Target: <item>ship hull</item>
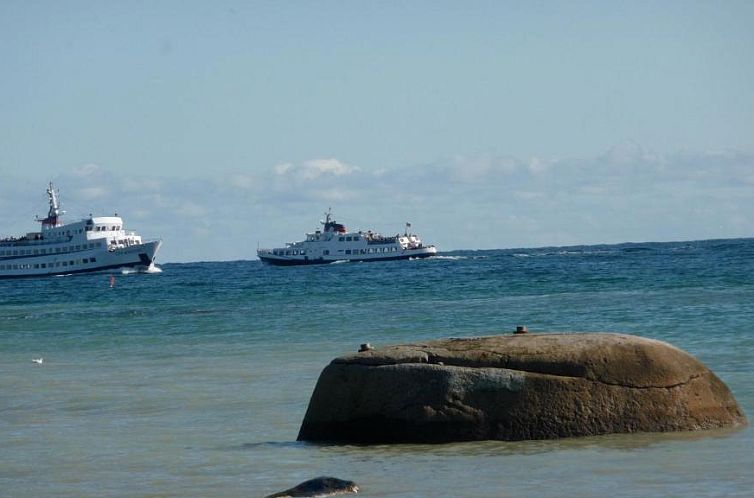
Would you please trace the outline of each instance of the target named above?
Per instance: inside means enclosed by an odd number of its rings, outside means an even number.
[[[433,248],[415,250],[407,251],[399,255],[389,256],[360,257],[318,258],[294,257],[278,256],[267,254],[259,254],[260,260],[266,264],[276,266],[294,266],[315,265],[330,264],[338,262],[367,262],[390,261],[414,259],[426,258],[437,255],[437,251]]]
[[[110,251],[106,250],[90,250],[41,256],[32,256],[0,259],[0,279],[27,278],[99,272],[120,269],[130,269],[146,272],[151,268],[162,241],[157,240]]]

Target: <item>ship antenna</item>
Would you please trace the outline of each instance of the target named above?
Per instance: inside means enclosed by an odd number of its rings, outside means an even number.
[[[37,216],[37,221],[41,222],[43,226],[55,227],[59,225],[59,217],[66,212],[61,210],[60,211],[59,199],[58,201],[59,191],[55,190],[51,181],[47,192],[49,199],[49,205],[50,205],[47,217],[41,220]]]
[[[329,207],[327,212],[323,213],[325,214],[325,219],[323,222],[321,219],[320,223],[324,226],[324,231],[327,231],[331,221],[331,207]]]

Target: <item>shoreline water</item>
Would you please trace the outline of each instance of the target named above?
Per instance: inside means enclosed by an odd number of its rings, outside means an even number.
[[[708,366],[728,385],[750,419],[754,410],[754,328],[754,239],[641,244],[643,248],[599,245],[562,253],[546,249],[457,252],[422,261],[336,265],[331,267],[271,268],[252,261],[163,265],[163,274],[121,276],[111,290],[107,274],[1,283],[0,330],[0,496],[119,496],[138,497],[265,496],[321,474],[355,480],[364,496],[583,496],[748,496],[754,487],[751,426],[733,431],[666,434],[637,434],[551,441],[462,443],[449,445],[323,446],[294,441],[317,377],[328,361],[367,342],[382,345],[445,337],[507,333],[523,323],[532,331],[615,331],[660,339],[688,351]],[[43,356],[42,366],[31,362]]]

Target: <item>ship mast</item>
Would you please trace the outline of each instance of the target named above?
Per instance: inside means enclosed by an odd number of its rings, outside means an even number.
[[[61,210],[58,199],[59,191],[54,189],[52,182],[50,182],[47,192],[49,199],[49,205],[50,205],[47,217],[43,219],[37,218],[38,222],[42,223],[42,228],[54,228],[61,225],[60,220],[60,216],[66,212]]]

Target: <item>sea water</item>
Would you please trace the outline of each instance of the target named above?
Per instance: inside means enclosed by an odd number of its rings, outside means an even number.
[[[277,268],[250,261],[162,265],[163,273],[143,275],[113,273],[0,282],[0,497],[256,497],[280,491],[313,477],[327,475],[356,481],[366,497],[693,496],[754,496],[754,434],[751,428],[670,434],[634,434],[542,441],[370,446],[315,445],[295,440],[318,374],[334,357],[357,350],[362,342],[378,346],[437,338],[509,333],[521,324],[533,331],[615,331],[663,340],[690,352],[712,369],[728,385],[749,418],[754,410],[754,239],[455,252],[424,260]]]

